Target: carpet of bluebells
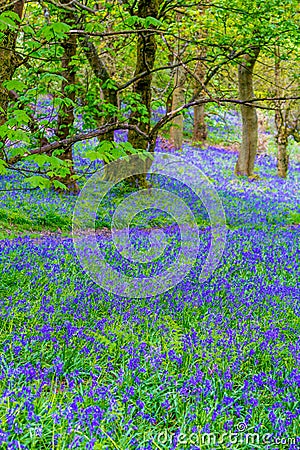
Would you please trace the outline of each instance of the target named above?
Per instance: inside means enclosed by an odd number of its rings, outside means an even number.
[[[197,278],[210,244],[210,232],[205,211],[195,200],[191,192],[172,180],[154,179],[152,184],[171,189],[193,208],[200,222],[200,250],[196,265],[182,282],[164,294],[144,299],[124,298],[106,292],[90,280],[78,263],[71,238],[61,236],[23,237],[0,240],[0,263],[2,275],[0,304],[1,342],[0,386],[0,444],[4,449],[118,449],[122,450],[187,449],[237,449],[296,450],[300,448],[300,332],[299,275],[299,227],[291,223],[290,218],[299,212],[299,163],[292,161],[288,180],[276,178],[276,160],[271,156],[259,156],[256,163],[260,176],[259,180],[236,179],[232,173],[237,154],[212,147],[205,150],[186,145],[179,155],[200,168],[215,186],[224,205],[228,226],[227,244],[218,268],[205,283],[199,284]],[[31,217],[56,213],[70,218],[76,199],[50,192],[32,191],[1,192],[1,210],[13,206]],[[180,246],[177,229],[166,223],[164,230],[168,241],[163,258],[145,269],[153,276],[172,263]],[[132,276],[141,269],[126,265],[108,235],[99,234],[99,244],[106,248],[109,262]],[[134,230],[134,237],[142,246],[147,236],[145,226],[155,219],[153,213],[139,217],[141,228]],[[81,171],[87,164],[84,153],[93,142],[76,146],[76,164]],[[16,175],[12,174],[1,180],[2,189],[16,182]],[[113,203],[109,199],[101,211],[109,217]],[[159,141],[157,150],[169,151],[163,141]]]

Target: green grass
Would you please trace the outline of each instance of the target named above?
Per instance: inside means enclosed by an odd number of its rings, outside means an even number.
[[[300,214],[299,212],[291,211],[288,218],[288,223],[292,225],[300,225]]]

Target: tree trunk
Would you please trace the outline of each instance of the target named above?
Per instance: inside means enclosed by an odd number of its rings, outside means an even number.
[[[172,91],[168,93],[169,90],[167,91],[168,95],[166,101],[166,114],[170,113],[172,110],[172,97],[173,91]],[[169,52],[168,57],[168,62],[170,66],[172,66],[174,62],[174,56],[173,52]],[[173,69],[170,73],[170,82],[169,86],[171,89],[171,85],[173,80]]]
[[[202,146],[208,137],[207,128],[205,120],[205,104],[202,104],[194,106],[194,114],[193,135],[192,142],[200,142]],[[204,85],[205,80],[206,70],[205,66],[201,60],[199,60],[196,65],[195,74],[196,83],[194,91],[194,95],[198,94],[198,98],[200,97],[203,91]],[[207,52],[205,46],[202,46],[199,51],[199,58],[206,58]],[[202,30],[198,33],[200,40],[202,36],[203,37],[207,37],[208,31],[207,29],[201,29]],[[206,7],[199,6],[198,9],[202,16],[204,16]],[[203,87],[199,93],[199,83]]]
[[[133,93],[139,95],[141,104],[145,106],[147,113],[144,115],[137,111],[133,111],[130,116],[129,123],[133,125],[137,125],[141,131],[148,133],[150,129],[151,105],[152,91],[151,93],[152,75],[150,72],[154,66],[157,46],[155,34],[149,30],[149,32],[144,31],[139,33],[137,41],[137,48],[136,67],[134,77],[144,72],[148,72],[148,75],[144,76],[136,81],[133,86]],[[149,17],[157,18],[159,6],[159,0],[139,0],[138,5],[138,17],[144,18]],[[128,134],[128,140],[135,149],[147,149],[148,141],[134,131],[130,130]],[[146,185],[146,173],[151,166],[151,159],[145,160],[145,174],[130,180],[130,182],[141,186]]]
[[[172,99],[172,111],[174,111],[184,104],[184,97],[185,91],[184,87],[185,79],[185,73],[183,68],[180,64],[175,70],[174,81],[174,87]],[[183,139],[183,130],[184,126],[183,119],[183,114],[177,116],[172,120],[172,124],[170,130],[170,140],[172,144],[176,149],[180,149],[182,147]],[[177,55],[174,62],[176,63],[180,63],[180,42],[178,39],[177,46]],[[176,17],[177,21],[180,22],[182,18],[182,14],[178,13],[177,12]]]
[[[0,126],[4,124],[7,119],[7,111],[9,100],[9,94],[7,89],[2,85],[7,81],[11,80],[16,69],[20,62],[20,58],[16,55],[15,48],[16,50],[17,31],[11,28],[6,29],[0,38],[0,62],[1,60],[0,69]],[[18,14],[21,20],[24,7],[24,0],[12,2],[8,0],[2,0],[0,13],[7,11],[12,11]]]
[[[80,40],[80,41],[87,59],[93,71],[95,76],[101,80],[103,84],[111,78],[109,73],[103,61],[99,56],[96,48],[94,44],[90,41],[87,36]],[[118,95],[116,89],[107,88],[102,90],[103,94],[103,100],[107,103],[111,104],[116,108],[118,108]],[[104,141],[102,140],[114,141],[114,132],[108,132],[100,137],[99,140]],[[111,115],[105,122],[114,123],[115,121],[115,115]],[[103,119],[98,117],[98,122],[99,126],[103,126]]]
[[[238,158],[235,169],[235,173],[239,175],[251,177],[253,174],[255,159],[257,151],[258,133],[258,122],[256,108],[249,106],[241,105],[242,123],[242,142]],[[259,54],[260,49],[257,47],[253,47],[250,53],[244,56],[243,63],[239,65],[238,73],[239,97],[241,101],[246,101],[254,98],[253,85],[253,74],[254,66]]]
[[[277,173],[279,177],[283,178],[287,177],[289,162],[289,157],[287,149],[289,132],[288,127],[288,123],[287,117],[289,113],[288,107],[285,111],[281,101],[277,100],[275,103],[275,119],[276,133],[275,138],[277,145]],[[282,92],[280,87],[281,83],[280,68],[280,49],[276,45],[275,52],[275,75],[276,97],[280,97]]]
[[[65,79],[61,85],[63,99],[70,101],[70,104],[63,104],[60,108],[58,115],[58,124],[56,132],[57,137],[62,140],[67,138],[72,130],[74,122],[74,105],[76,98],[75,90],[74,87],[76,79],[76,70],[73,59],[76,54],[76,34],[71,34],[63,41],[62,46],[64,51],[62,59],[62,68],[64,69],[62,74]],[[79,190],[77,183],[71,178],[75,174],[72,150],[72,144],[70,146],[63,148],[63,153],[58,157],[64,161],[68,161],[70,165],[69,167],[70,173],[62,177],[55,177],[64,184],[65,184],[71,193],[77,193]],[[63,21],[69,24],[74,24],[74,17],[72,12],[65,13]]]
[[[184,104],[184,97],[185,91],[184,87],[185,75],[182,66],[179,66],[176,70],[174,82],[175,85],[173,93],[172,104],[172,111],[174,111],[178,108]],[[180,149],[182,147],[183,139],[183,115],[181,114],[176,117],[172,120],[172,124],[170,130],[170,140],[172,144],[176,149]]]
[[[170,113],[172,110],[172,96],[170,96],[172,95],[168,96],[166,103],[166,114]]]
[[[286,178],[287,177],[289,162],[289,156],[287,151],[288,139],[287,130],[283,129],[279,130],[278,131],[276,138],[278,151],[277,154],[277,168],[278,176],[282,178]]]
[[[204,104],[200,105],[196,105],[194,108],[194,117],[193,138],[193,142],[197,143],[200,142],[202,146],[205,142],[207,138],[207,127],[205,121],[205,108]]]

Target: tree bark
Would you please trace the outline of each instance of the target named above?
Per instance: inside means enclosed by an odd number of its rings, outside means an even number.
[[[62,44],[63,49],[64,51],[62,59],[63,77],[66,79],[62,81],[61,89],[62,91],[62,98],[70,101],[70,104],[62,104],[58,113],[58,124],[56,132],[57,137],[61,140],[65,139],[70,135],[74,122],[74,105],[76,98],[75,90],[74,87],[76,79],[76,70],[73,59],[75,57],[77,48],[76,35],[74,34],[69,34]],[[71,178],[75,174],[72,149],[72,144],[63,148],[63,153],[59,155],[59,158],[64,161],[68,161],[70,165],[69,167],[70,173],[63,177],[55,177],[60,181],[67,186],[70,193],[77,193],[79,190],[77,183]],[[72,12],[65,12],[63,20],[69,24],[74,24],[74,16]]]
[[[174,111],[178,108],[183,105],[185,100],[184,96],[185,92],[184,86],[185,80],[185,73],[183,68],[180,64],[175,70],[174,79],[174,87],[172,99],[172,111]],[[177,116],[172,120],[172,124],[170,130],[170,140],[172,144],[176,149],[180,149],[182,147],[183,139],[183,131],[184,127],[183,116],[182,114]],[[180,63],[180,42],[178,39],[177,46],[177,55],[174,59],[174,63]],[[179,23],[182,18],[182,14],[177,12],[176,18]]]
[[[253,174],[255,159],[257,153],[258,131],[258,123],[257,114],[255,106],[252,107],[241,105],[242,125],[242,142],[238,158],[235,169],[235,173],[239,175],[251,177]],[[242,64],[239,65],[238,72],[239,95],[240,101],[246,101],[254,98],[253,83],[253,70],[259,54],[260,49],[257,47],[253,47],[250,53],[245,55]]]
[[[184,104],[184,97],[185,91],[184,87],[185,75],[182,66],[179,66],[176,70],[174,82],[175,85],[173,93],[172,102],[172,112],[178,108]],[[183,115],[181,114],[174,118],[170,130],[170,140],[173,145],[176,149],[180,149],[182,147],[183,139]]]
[[[207,127],[205,121],[205,106],[203,103],[202,105],[198,105],[194,107],[194,117],[193,138],[193,142],[197,143],[200,142],[202,146],[205,142],[207,138]]]
[[[173,92],[170,92],[166,100],[166,114],[170,113],[172,110],[172,96]],[[168,62],[170,66],[172,66],[174,61],[174,56],[173,52],[170,51],[168,55]],[[173,81],[173,71],[171,71],[170,74],[170,87]]]
[[[148,31],[139,32],[137,40],[137,46],[136,67],[134,77],[144,72],[148,72],[148,75],[144,76],[136,81],[133,86],[133,93],[139,95],[141,104],[145,106],[146,110],[146,115],[142,115],[139,111],[133,111],[130,116],[129,124],[138,126],[140,130],[148,134],[150,129],[151,107],[151,103],[152,93],[151,89],[152,81],[152,75],[150,72],[154,66],[157,47],[155,33]],[[159,0],[139,0],[138,5],[138,17],[143,18],[150,17],[157,18],[159,7]],[[131,129],[128,134],[128,140],[134,148],[147,150],[148,141]],[[145,162],[145,174],[129,180],[139,186],[146,186],[146,173],[151,166],[151,161],[148,157]]]
[[[194,106],[194,114],[193,135],[192,139],[194,143],[200,142],[202,146],[205,142],[208,134],[205,119],[205,104]],[[194,93],[196,96],[198,93],[198,98],[202,95],[203,89],[199,93],[199,84],[201,84],[204,89],[205,76],[206,74],[206,68],[201,60],[197,62],[195,73],[196,82]],[[206,57],[207,53],[205,46],[202,46],[199,51],[199,57],[203,58]],[[199,38],[206,37],[208,33],[207,29],[201,30],[199,33]],[[203,17],[205,13],[205,8],[199,6],[199,11]]]
[[[282,178],[286,178],[287,176],[289,164],[289,156],[287,150],[288,140],[288,136],[286,131],[283,126],[277,130],[277,134],[276,138],[278,151],[277,152],[277,170],[278,176]]]
[[[99,56],[95,46],[86,35],[80,42],[83,48],[86,57],[92,70],[93,70],[95,76],[101,80],[103,84],[111,78],[109,73],[103,61]],[[103,100],[107,103],[111,104],[116,108],[118,108],[118,95],[115,89],[108,88],[102,89],[103,95]],[[103,140],[114,141],[114,132],[109,132],[102,136],[101,136],[99,140]],[[105,122],[110,123],[115,123],[116,119],[114,114]],[[98,127],[104,125],[102,118],[98,118]]]
[[[276,133],[275,138],[277,146],[277,173],[279,177],[283,178],[287,177],[289,162],[289,157],[287,149],[289,132],[288,125],[288,121],[289,107],[285,110],[280,100],[275,101],[275,119]],[[280,66],[280,51],[279,47],[275,47],[275,75],[276,97],[280,98],[281,94],[281,90],[280,85],[281,85]]]
[[[1,60],[0,69],[0,126],[4,124],[7,119],[7,110],[9,102],[9,94],[7,89],[2,85],[7,81],[11,80],[16,69],[20,62],[20,59],[16,53],[16,44],[18,32],[13,29],[9,28],[4,31],[2,36],[0,39],[0,62]],[[23,14],[24,4],[24,0],[12,2],[9,0],[1,0],[1,13],[8,11],[12,11],[18,14],[21,20]]]

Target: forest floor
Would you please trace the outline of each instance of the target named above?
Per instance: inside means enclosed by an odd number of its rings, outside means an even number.
[[[217,268],[207,281],[200,283],[198,279],[210,242],[210,220],[201,202],[197,203],[187,187],[158,178],[152,179],[153,187],[171,187],[193,210],[199,227],[200,249],[196,263],[188,275],[170,291],[147,298],[128,298],[106,292],[85,274],[78,262],[71,237],[72,212],[77,198],[46,191],[18,191],[1,193],[0,220],[2,231],[0,266],[2,273],[0,309],[1,333],[0,400],[0,442],[5,448],[40,449],[86,448],[132,450],[220,448],[245,449],[300,449],[300,356],[299,251],[299,162],[293,157],[287,180],[277,179],[275,156],[265,154],[258,156],[256,165],[260,178],[251,182],[233,176],[236,153],[212,146],[204,149],[186,145],[178,155],[202,169],[216,189],[224,207],[228,229],[226,248]],[[113,267],[132,275],[157,277],[178,254],[180,246],[177,230],[169,216],[160,212],[139,214],[132,225],[139,229],[134,237],[137,248],[145,248],[145,235],[152,227],[165,230],[166,246],[164,257],[149,266],[126,264],[115,251],[109,230],[111,212],[121,200],[120,190],[116,190],[99,208],[97,222],[98,240]],[[2,182],[2,188],[14,184],[13,175]]]

